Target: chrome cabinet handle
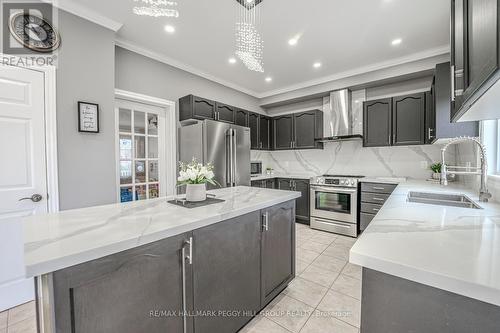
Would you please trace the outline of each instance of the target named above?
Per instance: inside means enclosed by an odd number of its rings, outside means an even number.
[[[193,238],[191,237],[190,236],[189,240],[185,241],[185,244],[184,249],[186,245],[187,247],[188,245],[188,254],[183,257],[183,260],[186,260],[191,266],[193,263]]]
[[[432,139],[433,138],[432,133],[433,129],[432,128],[428,128],[428,139]]]
[[[372,208],[373,211],[377,212],[381,209],[374,208]]]
[[[381,198],[374,197],[371,199],[378,201],[385,201],[385,199]]]
[[[268,231],[269,229],[268,218],[269,220],[269,214],[267,211],[262,215],[263,221],[263,226],[262,224],[263,231]]]
[[[185,241],[182,247],[181,252],[182,258],[181,262],[182,278],[182,292],[183,324],[183,333],[187,333],[187,305],[186,298],[187,300],[186,289],[186,260],[190,264],[192,264],[192,237],[190,237],[189,240]],[[189,253],[190,254],[186,255],[186,246],[189,246]]]
[[[385,188],[383,187],[373,187],[373,189],[378,190],[385,190]]]
[[[43,196],[39,194],[34,194],[30,197],[27,197],[19,199],[18,201],[31,200],[31,201],[36,203],[41,201],[43,198]]]
[[[451,68],[451,101],[455,101],[456,96],[455,93],[455,65],[452,65]]]

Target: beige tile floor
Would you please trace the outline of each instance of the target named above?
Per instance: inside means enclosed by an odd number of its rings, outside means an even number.
[[[0,333],[36,333],[36,315],[35,302],[30,302],[21,305],[17,307],[10,309],[0,313]]]
[[[361,267],[348,263],[349,250],[356,240],[351,238],[310,229],[308,226],[296,224],[297,246],[296,271],[296,277],[284,291],[265,308],[263,312],[239,332],[243,333],[359,333],[361,303]]]
[[[349,250],[354,243],[355,239],[314,230],[304,225],[296,224],[297,244],[296,277],[286,289],[267,306],[265,310],[239,332],[246,333],[326,333],[359,333],[360,317],[361,277],[361,267],[347,263]],[[0,333],[36,333],[35,305],[34,301],[0,313]]]

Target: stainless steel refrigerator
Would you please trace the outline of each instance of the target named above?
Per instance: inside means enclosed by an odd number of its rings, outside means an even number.
[[[214,165],[215,180],[219,183],[221,187],[230,187],[242,185],[250,186],[250,128],[225,123],[209,120],[187,120],[182,122],[179,131],[179,161],[188,162],[195,158],[202,163],[210,163]],[[219,186],[208,185],[209,189],[215,188]]]

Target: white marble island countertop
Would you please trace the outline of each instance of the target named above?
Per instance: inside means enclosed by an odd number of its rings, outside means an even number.
[[[350,254],[350,262],[371,269],[500,306],[500,205],[496,203],[478,203],[478,194],[462,187],[451,185],[447,187],[423,181],[408,181],[399,185],[352,248]],[[482,210],[413,203],[407,202],[408,191],[440,192],[465,194],[482,206]]]
[[[300,192],[285,191],[241,186],[208,191],[224,202],[197,208],[190,209],[167,203],[168,198],[164,198],[120,204],[116,204],[65,211],[59,213],[33,216],[25,218],[23,222],[26,277],[37,276],[153,242],[225,220],[270,207],[300,197]]]

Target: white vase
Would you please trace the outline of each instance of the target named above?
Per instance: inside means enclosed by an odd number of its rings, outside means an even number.
[[[441,174],[439,173],[433,173],[432,176],[432,178],[436,180],[440,180],[441,178]]]
[[[206,200],[206,184],[187,184],[186,191],[186,200],[190,202],[198,202]]]

